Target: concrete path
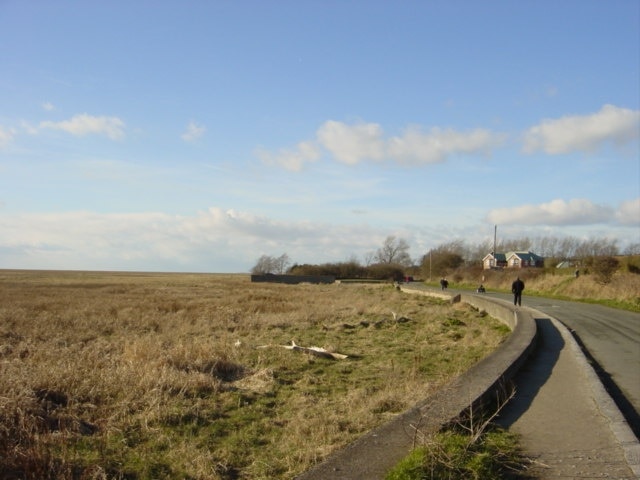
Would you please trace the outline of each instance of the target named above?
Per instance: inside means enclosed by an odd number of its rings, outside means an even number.
[[[539,334],[539,346],[516,376],[516,395],[501,413],[498,423],[521,436],[521,442],[526,454],[534,460],[530,472],[536,479],[575,479],[588,478],[629,479],[640,478],[640,445],[613,402],[600,383],[594,371],[587,363],[574,339],[562,324],[540,312],[533,311]]]
[[[589,363],[593,365],[601,381],[618,406],[636,436],[640,438],[640,313],[625,311],[600,305],[565,301],[543,297],[525,296],[523,305],[551,316],[566,326],[585,352]],[[512,294],[487,293],[487,297],[504,299],[512,303]]]

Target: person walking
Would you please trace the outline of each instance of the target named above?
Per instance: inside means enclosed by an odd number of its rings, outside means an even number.
[[[525,286],[524,282],[518,277],[517,277],[515,281],[512,283],[512,292],[514,295],[514,305],[522,306],[521,305],[522,291],[524,290]]]

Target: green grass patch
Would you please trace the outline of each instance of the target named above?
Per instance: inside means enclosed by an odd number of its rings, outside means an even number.
[[[386,475],[385,480],[467,479],[474,480],[500,480],[522,478],[527,461],[521,454],[517,436],[505,430],[492,426],[478,435],[461,428],[456,428],[437,433],[425,443],[412,451]]]

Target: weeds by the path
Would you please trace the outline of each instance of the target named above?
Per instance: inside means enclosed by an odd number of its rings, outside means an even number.
[[[502,408],[514,396],[512,391],[508,398],[501,401],[490,415],[478,414],[471,408],[459,421],[436,433],[421,435],[420,445],[412,451],[388,473],[385,480],[495,480],[522,479],[526,478],[526,468],[530,462],[522,453],[517,435],[502,428],[492,422]]]
[[[420,480],[435,479],[439,480],[452,479],[503,480],[513,478],[523,478],[524,467],[529,463],[522,457],[519,449],[518,438],[512,433],[493,426],[477,437],[461,429],[445,430],[434,435],[426,444],[415,449],[386,476],[386,480]]]

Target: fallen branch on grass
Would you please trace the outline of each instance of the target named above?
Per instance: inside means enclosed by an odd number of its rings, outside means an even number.
[[[275,345],[282,348],[283,348],[302,352],[323,358],[335,360],[339,360],[343,359],[348,358],[348,355],[338,353],[330,352],[323,348],[314,346],[310,347],[303,347],[298,345],[292,340],[290,345]],[[263,345],[256,348],[266,348],[274,345]]]

